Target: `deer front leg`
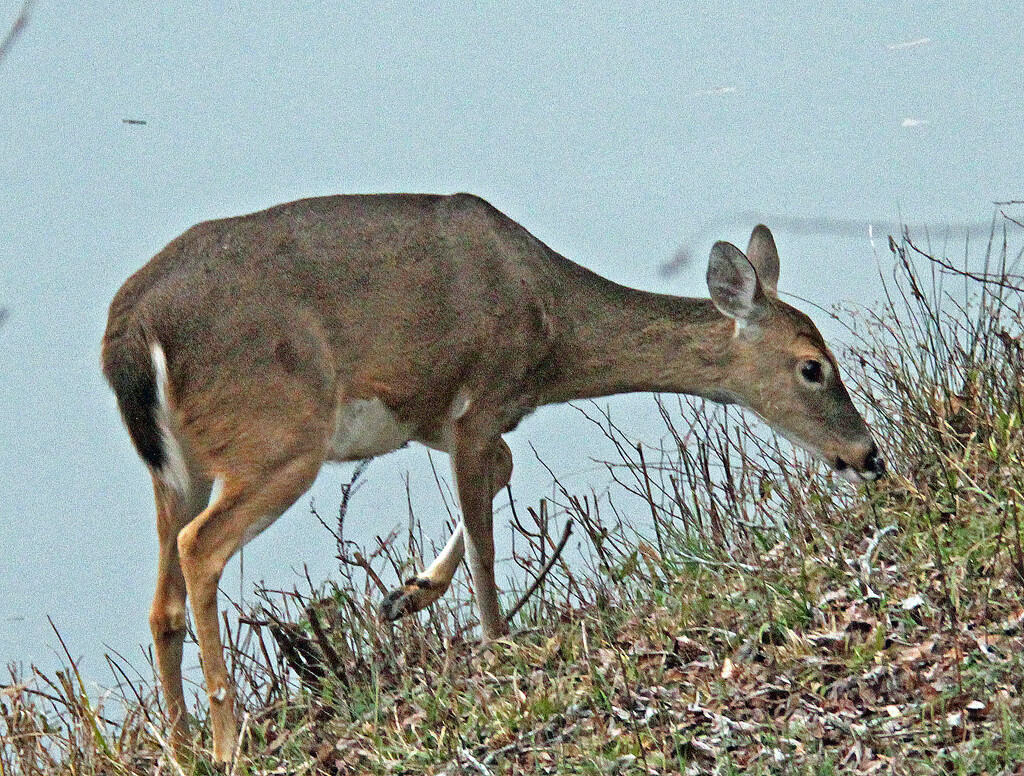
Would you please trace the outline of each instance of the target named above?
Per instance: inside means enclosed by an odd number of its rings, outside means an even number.
[[[493,512],[492,507],[495,479],[492,472],[492,462],[499,453],[500,437],[483,436],[470,418],[464,417],[455,422],[455,446],[453,463],[463,518],[463,533],[484,639],[494,639],[506,634],[509,627],[500,612],[494,570]]]
[[[395,620],[402,616],[420,611],[440,598],[448,588],[465,553],[465,509],[463,506],[463,519],[437,558],[422,572],[406,580],[404,585],[390,592],[381,605],[381,616],[388,620]],[[490,502],[510,481],[513,465],[511,452],[506,443],[499,438],[492,446],[487,465],[489,473],[486,481],[490,482],[488,508],[490,512]],[[453,451],[451,455],[453,473],[458,487],[459,477],[457,466],[458,455]],[[460,503],[462,498],[460,489]]]

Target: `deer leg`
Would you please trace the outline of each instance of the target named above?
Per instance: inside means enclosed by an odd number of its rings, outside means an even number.
[[[260,473],[259,477],[242,479],[225,476],[223,491],[206,510],[181,530],[178,540],[181,568],[192,606],[203,671],[210,703],[214,758],[218,762],[229,762],[232,756],[237,735],[234,708],[235,691],[228,674],[218,623],[217,589],[225,564],[243,544],[267,527],[311,485],[322,462],[322,457],[310,453],[285,459],[275,468]]]
[[[187,736],[187,711],[182,682],[181,669],[183,644],[186,633],[186,587],[179,561],[177,541],[180,530],[201,511],[209,500],[211,486],[209,482],[192,480],[193,492],[184,495],[170,487],[154,474],[153,478],[157,515],[157,528],[159,543],[157,579],[149,617],[150,628],[153,636],[156,662],[166,704],[166,716],[171,728],[171,743],[174,750],[180,752]]]
[[[497,445],[503,444],[499,438],[481,438],[465,416],[455,423],[454,466],[463,518],[463,533],[484,640],[497,638],[508,633],[508,625],[501,615],[494,573],[493,509],[494,479],[490,463],[497,454]]]
[[[436,601],[446,592],[465,553],[465,529],[463,520],[457,527],[439,555],[424,571],[406,580],[403,586],[391,591],[381,605],[381,616],[388,620],[395,620],[402,616],[419,611]],[[491,454],[489,472],[491,500],[510,482],[513,465],[511,451],[503,440],[499,439]],[[458,483],[458,476],[455,466],[456,457],[452,454],[452,467]]]

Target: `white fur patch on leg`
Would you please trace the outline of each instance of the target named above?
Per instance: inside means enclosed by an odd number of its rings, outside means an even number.
[[[151,348],[151,356],[154,367],[157,396],[157,403],[155,416],[160,432],[166,461],[157,473],[159,478],[180,494],[186,497],[191,491],[191,478],[183,449],[175,434],[168,394],[168,371],[165,353],[159,343],[154,342]]]
[[[441,552],[425,571],[418,576],[428,578],[434,583],[443,583],[445,587],[449,585],[464,555],[464,530],[461,521]]]

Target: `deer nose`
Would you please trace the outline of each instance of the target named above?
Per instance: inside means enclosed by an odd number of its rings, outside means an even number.
[[[873,475],[873,479],[879,479],[885,476],[886,472],[886,466],[884,458],[881,456],[876,444],[872,442],[870,450],[864,460],[863,466],[863,470]]]
[[[834,464],[835,470],[854,481],[861,480],[874,481],[883,477],[886,472],[885,461],[881,456],[876,445],[872,440],[859,465],[855,465],[841,457],[837,457]]]

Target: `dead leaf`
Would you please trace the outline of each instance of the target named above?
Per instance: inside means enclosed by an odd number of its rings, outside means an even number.
[[[904,611],[910,611],[919,607],[925,603],[925,599],[919,594],[916,594],[909,597],[902,602],[901,606]]]
[[[681,662],[690,662],[696,660],[703,655],[709,654],[707,648],[692,639],[685,636],[678,636],[674,639],[673,650]]]
[[[984,719],[988,714],[992,705],[981,701],[975,700],[968,703],[965,707],[968,713],[968,718],[973,721],[979,721]]]
[[[935,640],[931,640],[900,650],[897,660],[902,663],[911,663],[916,662],[925,656],[931,654],[935,644]]]
[[[735,671],[735,667],[733,662],[730,658],[726,657],[723,662],[721,672],[721,677],[724,679],[729,679],[733,677]]]
[[[1009,636],[1018,635],[1024,622],[1024,607],[1012,615],[1004,620],[1000,625],[1000,627],[1004,634]]]

